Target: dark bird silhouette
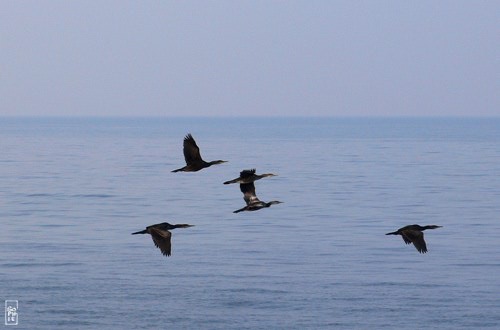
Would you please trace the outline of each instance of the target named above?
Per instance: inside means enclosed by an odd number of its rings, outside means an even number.
[[[276,176],[275,174],[269,173],[259,175],[255,174],[256,170],[254,169],[250,169],[252,170],[244,170],[240,172],[240,176],[237,178],[224,182],[224,184],[240,183],[241,184],[254,182],[255,181],[265,177]]]
[[[204,161],[201,156],[199,148],[191,134],[189,134],[184,138],[183,145],[183,150],[185,161],[187,165],[181,168],[173,170],[172,172],[177,172],[181,171],[186,172],[194,172],[211,166],[216,164],[220,164],[226,162],[222,160],[217,160],[209,162]]]
[[[426,241],[425,243],[423,231],[427,229],[433,229],[440,228],[443,226],[432,225],[422,226],[415,224],[413,225],[409,225],[401,228],[396,231],[385,234],[388,235],[401,235],[405,243],[408,244],[414,243],[413,244],[419,253],[427,253]]]
[[[161,223],[149,226],[144,230],[132,233],[132,235],[139,234],[150,234],[156,247],[160,249],[163,255],[167,256],[167,257],[171,255],[171,238],[172,234],[169,230],[177,228],[184,228],[191,227],[194,225],[184,224],[178,224],[172,225],[166,222]]]
[[[247,205],[244,207],[232,212],[237,213],[244,211],[255,211],[260,209],[269,207],[272,205],[281,203],[283,202],[277,201],[263,202],[258,199],[255,192],[255,187],[253,182],[249,182],[251,183],[246,183],[240,184],[240,190],[244,195],[244,199]]]

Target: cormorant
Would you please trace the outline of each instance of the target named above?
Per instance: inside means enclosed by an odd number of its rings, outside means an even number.
[[[161,223],[149,226],[144,230],[132,233],[132,235],[139,234],[145,234],[149,233],[151,236],[156,247],[160,249],[163,255],[167,256],[167,257],[171,255],[171,238],[172,234],[169,230],[177,228],[184,228],[191,227],[194,225],[184,224],[178,224],[172,225],[166,222]]]
[[[244,170],[240,172],[240,176],[239,177],[229,181],[224,182],[224,184],[241,183],[239,184],[249,183],[253,182],[262,178],[272,176],[276,176],[275,174],[269,173],[258,175],[255,174],[256,170],[254,169],[250,169],[252,170]]]
[[[253,182],[249,182],[251,183],[246,183],[240,184],[240,190],[244,195],[244,199],[247,205],[240,209],[233,211],[233,213],[238,213],[242,211],[255,211],[264,208],[269,207],[272,205],[281,203],[283,202],[277,201],[263,202],[258,199],[255,193],[255,187]]]
[[[424,237],[423,231],[427,229],[433,229],[440,228],[443,226],[432,225],[422,226],[415,224],[413,225],[409,225],[401,228],[394,232],[387,233],[386,235],[401,235],[403,239],[406,244],[413,244],[417,250],[421,253],[426,253],[427,251],[426,243]]]
[[[186,172],[193,172],[198,171],[204,168],[209,167],[216,164],[221,164],[227,161],[219,160],[208,162],[203,160],[200,154],[199,148],[191,134],[185,136],[183,143],[183,150],[185,161],[187,165],[181,168],[171,171],[173,172],[177,172],[181,171]]]

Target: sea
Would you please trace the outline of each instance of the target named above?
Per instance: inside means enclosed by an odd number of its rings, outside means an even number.
[[[500,118],[348,117],[303,118],[291,117],[149,118],[1,117],[0,130],[0,300],[18,304],[5,323],[18,322],[9,329],[449,329],[500,329]],[[277,174],[255,182],[257,196],[263,201],[278,200],[284,203],[252,212],[232,213],[246,204],[237,184],[224,186],[223,182],[237,177],[242,170],[255,168],[257,172]],[[184,136],[191,132],[206,161],[223,159],[229,162],[190,173],[170,172],[185,165],[182,148]],[[195,226],[172,230],[172,256],[164,257],[148,235],[130,235],[160,221]],[[443,228],[425,231],[428,253],[421,254],[399,236],[384,235],[408,224],[439,225]]]

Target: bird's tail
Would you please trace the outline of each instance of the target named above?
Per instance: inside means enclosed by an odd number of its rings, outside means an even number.
[[[140,231],[132,233],[132,235],[139,234],[146,234],[147,232],[146,228],[145,230]]]

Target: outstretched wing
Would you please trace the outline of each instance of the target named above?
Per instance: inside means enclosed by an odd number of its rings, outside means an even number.
[[[240,176],[237,178],[224,182],[224,184],[229,184],[241,182],[245,182],[245,179],[248,179],[253,177],[254,175],[255,177],[255,169],[250,169],[252,170],[244,170],[240,172]]]
[[[406,237],[406,233],[407,232],[403,231],[402,230],[401,235],[403,239],[406,244],[411,244],[412,242],[412,241],[407,235]]]
[[[171,232],[164,230],[163,230],[156,228],[149,228],[148,231],[151,235],[154,243],[156,247],[160,249],[163,255],[167,256],[167,257],[171,255]]]
[[[406,237],[411,240],[411,241],[417,250],[421,253],[426,253],[427,251],[426,242],[425,244],[424,236],[423,232],[420,231],[408,230],[406,232],[405,230]]]
[[[199,149],[194,139],[191,134],[189,134],[184,138],[183,147],[183,151],[185,159],[187,165],[189,165],[193,163],[201,162],[202,160]]]
[[[259,200],[256,195],[255,191],[255,187],[253,182],[248,183],[240,184],[240,189],[241,191],[244,195],[244,199],[247,205],[249,205],[253,203],[260,201]]]

